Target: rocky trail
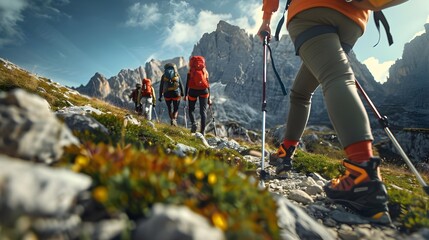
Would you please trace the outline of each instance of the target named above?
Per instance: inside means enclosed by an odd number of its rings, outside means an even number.
[[[349,240],[366,239],[388,240],[393,239],[397,240],[402,239],[429,239],[429,229],[424,229],[411,235],[400,230],[399,223],[395,222],[390,226],[379,225],[372,223],[367,219],[352,212],[340,204],[336,204],[327,199],[322,187],[329,181],[316,173],[312,173],[307,175],[303,173],[292,171],[286,177],[278,178],[275,177],[275,167],[268,164],[265,168],[271,179],[264,181],[264,185],[270,192],[278,194],[285,197],[294,205],[299,207],[314,220],[325,227],[335,239]],[[253,158],[252,162],[256,164],[260,164],[260,158]],[[279,215],[279,218],[288,217]],[[279,222],[283,221],[280,218]]]

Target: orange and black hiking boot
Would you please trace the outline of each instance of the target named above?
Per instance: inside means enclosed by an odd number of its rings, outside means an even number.
[[[276,174],[278,175],[291,170],[292,168],[292,158],[296,149],[296,147],[295,146],[291,146],[287,149],[285,148],[283,144],[281,144],[278,149],[277,153],[271,155],[270,157],[270,161],[269,163],[274,166],[276,166]]]
[[[369,161],[359,164],[346,160],[343,161],[343,165],[346,169],[345,174],[339,178],[331,180],[329,183],[324,186],[324,189],[328,198],[335,202],[343,205],[366,218],[371,222],[380,224],[391,225],[391,220],[388,211],[388,197],[386,188],[379,173],[379,167],[381,160],[378,158],[371,158]]]

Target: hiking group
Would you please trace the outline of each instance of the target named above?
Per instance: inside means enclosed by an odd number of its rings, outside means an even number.
[[[184,89],[181,78],[176,65],[173,63],[168,63],[164,65],[164,71],[160,80],[158,101],[160,102],[164,99],[166,104],[171,126],[176,126],[178,125],[177,121],[179,113],[179,108],[182,98],[185,102],[184,115],[185,125],[187,126],[186,120],[187,122],[186,114],[189,115],[191,129],[191,133],[195,133],[197,130],[197,125],[195,111],[197,101],[199,102],[200,126],[200,133],[204,135],[205,133],[208,106],[211,105],[210,93],[209,74],[206,68],[205,58],[202,56],[192,56],[189,61],[189,68]],[[152,106],[155,107],[155,94],[152,85],[150,95],[143,92],[142,84],[137,83],[135,90],[131,93],[130,97],[135,104],[135,110],[138,114],[142,114],[142,109],[152,112]],[[146,96],[150,96],[151,104],[150,109],[144,106],[148,106],[148,104],[144,105],[149,99],[142,99]],[[146,119],[151,120],[151,113],[143,115],[147,118]],[[141,74],[143,85],[145,87],[145,80],[149,78],[143,78]]]
[[[380,174],[381,159],[373,155],[372,145],[373,137],[368,116],[363,103],[358,94],[355,76],[348,58],[348,54],[365,30],[371,9],[378,16],[383,15],[379,10],[406,2],[405,0],[287,0],[286,8],[288,12],[286,25],[296,53],[301,58],[302,63],[290,91],[290,103],[284,138],[277,151],[270,156],[270,163],[276,167],[276,174],[280,177],[293,168],[293,157],[308,121],[310,113],[312,96],[316,89],[321,86],[328,114],[346,156],[342,163],[346,170],[344,175],[327,183],[324,188],[327,197],[333,201],[344,205],[373,222],[383,224],[392,224],[388,209],[388,194]],[[198,131],[194,113],[197,100],[199,101],[200,131],[204,135],[207,115],[207,108],[211,103],[210,96],[209,75],[205,67],[205,59],[201,56],[194,56],[190,58],[185,88],[183,88],[176,66],[170,63],[165,65],[159,89],[159,102],[164,96],[172,126],[176,126],[180,102],[183,97],[187,104],[192,133]],[[271,29],[270,25],[272,14],[278,10],[280,0],[262,0],[263,20],[258,33],[264,44],[271,39]],[[387,31],[390,45],[392,40],[385,23],[381,20]]]
[[[142,83],[137,83],[135,88],[128,97],[134,102],[135,112],[139,115],[143,115],[144,119],[151,120],[152,118],[152,107],[156,107],[156,98],[154,88],[152,87],[152,83],[151,79],[147,78],[142,78]]]
[[[390,225],[391,221],[388,211],[388,197],[386,188],[380,175],[380,158],[373,156],[372,145],[373,138],[368,117],[364,106],[358,94],[355,77],[347,55],[360,36],[364,33],[370,10],[378,10],[405,2],[405,0],[288,0],[287,28],[291,39],[295,46],[296,54],[301,58],[302,63],[290,91],[290,105],[284,138],[276,153],[270,157],[270,163],[276,166],[276,174],[280,176],[293,168],[292,160],[309,118],[311,103],[311,98],[316,89],[320,84],[322,90],[329,117],[347,157],[342,163],[346,170],[344,175],[329,182],[324,188],[327,197],[333,201],[345,205],[373,222]],[[258,31],[261,40],[265,41],[270,40],[271,32],[270,24],[273,13],[277,11],[279,6],[279,0],[262,0],[263,21]]]

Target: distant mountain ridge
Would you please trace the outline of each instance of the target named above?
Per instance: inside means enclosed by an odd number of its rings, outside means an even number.
[[[389,112],[389,117],[398,121],[394,124],[401,126],[409,126],[425,128],[429,128],[429,102],[428,98],[429,80],[429,22],[425,26],[425,33],[416,37],[404,46],[402,58],[397,60],[389,70],[389,77],[387,81],[383,86],[386,92],[385,101],[385,107]]]
[[[224,122],[234,121],[250,129],[260,128],[261,123],[262,87],[262,56],[263,46],[258,36],[254,36],[239,28],[224,21],[220,21],[215,32],[205,33],[195,46],[191,55],[201,55],[205,57],[210,75],[211,88],[217,120]],[[350,58],[356,77],[372,100],[382,113],[389,114],[389,118],[393,125],[400,127],[429,127],[429,123],[421,120],[429,118],[428,102],[423,96],[425,91],[417,91],[428,84],[427,78],[429,66],[428,61],[428,24],[426,24],[426,33],[416,38],[406,45],[404,49],[403,59],[397,60],[390,70],[390,79],[383,85],[375,81],[367,67],[358,61],[352,51]],[[119,74],[108,79],[95,75],[86,86],[81,86],[75,89],[90,96],[98,97],[120,106],[131,106],[126,96],[136,83],[140,81],[138,69],[130,70],[120,70]],[[274,41],[270,43],[276,67],[287,89],[290,88],[301,63],[299,57],[295,56],[293,45],[288,36],[284,34],[278,43]],[[283,96],[271,67],[271,60],[268,58],[267,79],[267,114],[266,121],[267,127],[271,127],[284,124],[287,117],[287,110],[289,103],[289,96]],[[163,65],[168,62],[172,62],[177,65],[184,85],[186,80],[187,62],[183,56],[162,61],[153,59],[142,67],[143,74],[154,81],[155,89],[158,95],[158,83],[163,71]],[[312,110],[309,124],[330,124],[321,93],[320,88],[312,98]],[[377,124],[375,119],[371,116],[373,124]]]

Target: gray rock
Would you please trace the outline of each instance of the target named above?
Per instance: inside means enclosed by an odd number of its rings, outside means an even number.
[[[49,104],[43,99],[36,95],[30,94],[21,89],[17,89],[7,93],[3,92],[0,96],[0,152],[18,158],[28,160],[44,162],[49,164],[59,159],[63,152],[63,147],[79,143],[68,128],[58,120],[50,110]]]
[[[352,224],[364,224],[369,223],[369,221],[357,215],[351,213],[335,210],[331,213],[331,217],[336,221],[341,223]]]
[[[65,169],[54,169],[41,165],[27,162],[11,158],[5,155],[0,155],[0,209],[2,213],[0,217],[4,222],[12,222],[22,215],[27,215],[45,217],[63,217],[68,215],[78,194],[82,191],[88,189],[92,181],[88,176],[81,174],[75,173]]]
[[[285,198],[277,194],[273,194],[273,195],[277,202],[278,207],[277,211],[278,221],[279,226],[281,230],[281,238],[286,240],[297,239],[335,239],[330,233],[324,226],[320,224],[315,221],[300,208],[289,201]]]
[[[118,239],[123,232],[127,230],[127,218],[125,217],[114,219],[109,219],[103,220],[96,222],[85,222],[82,226],[80,236],[87,236],[91,239],[103,240]]]
[[[226,238],[220,229],[210,226],[212,225],[203,217],[193,212],[189,208],[182,206],[171,206],[160,204],[155,204],[148,219],[139,223],[132,239],[170,240],[222,240]]]
[[[190,154],[194,154],[197,150],[194,148],[181,143],[178,143],[173,151],[175,154],[181,157],[184,157]]]
[[[422,229],[417,232],[412,234],[409,239],[412,240],[425,240],[429,239],[429,228],[424,228]]]
[[[77,114],[73,113],[57,113],[57,116],[64,121],[69,128],[73,131],[84,132],[88,132],[96,134],[104,134],[108,135],[109,133],[108,129],[94,118],[88,115]]]
[[[288,198],[292,200],[296,201],[300,203],[307,204],[314,202],[314,200],[305,192],[301,190],[293,190],[288,194]]]
[[[204,135],[198,132],[196,132],[195,135],[195,137],[201,141],[205,147],[212,147],[208,142],[204,136]]]
[[[304,190],[310,195],[314,195],[319,194],[323,192],[323,188],[320,186],[316,184],[314,185],[309,186]]]

